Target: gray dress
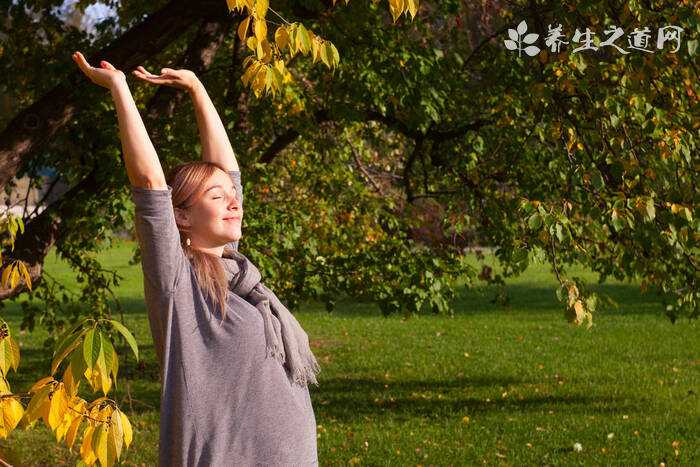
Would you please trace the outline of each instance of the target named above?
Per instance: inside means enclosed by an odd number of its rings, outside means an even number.
[[[228,291],[226,321],[220,326],[221,317],[211,301],[199,287],[190,263],[183,252],[172,206],[172,186],[165,191],[131,186],[132,198],[135,204],[135,227],[142,254],[145,298],[151,330],[160,367],[161,387],[159,466],[318,466],[316,422],[308,388],[294,384],[283,366],[271,357],[266,358],[263,320],[258,309],[233,292]],[[227,276],[231,279],[238,269],[235,259],[221,257]],[[239,194],[242,190],[239,171],[231,171],[230,174]],[[238,241],[228,245],[237,250]]]

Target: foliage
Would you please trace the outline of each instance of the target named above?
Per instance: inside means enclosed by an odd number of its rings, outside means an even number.
[[[59,337],[51,362],[51,374],[37,381],[25,396],[31,398],[25,410],[21,402],[22,394],[12,392],[7,377],[10,368],[17,372],[20,362],[20,349],[6,322],[0,318],[0,437],[5,438],[21,423],[24,428],[31,428],[39,418],[54,432],[58,442],[64,441],[71,451],[85,422],[80,450],[81,458],[79,465],[93,465],[98,460],[102,466],[112,466],[121,456],[123,448],[128,448],[132,441],[133,434],[129,418],[117,407],[116,402],[106,397],[114,382],[116,386],[119,364],[118,355],[108,333],[110,329],[122,335],[138,359],[138,347],[132,334],[123,324],[114,320],[96,320],[87,318]],[[19,260],[12,260],[5,265],[0,283],[2,287],[15,287],[21,276],[31,291],[31,280],[25,263]],[[105,395],[89,403],[78,395],[79,386],[84,377],[94,392],[101,390]],[[23,230],[22,221],[7,212],[5,224],[10,232],[10,242],[13,249],[16,229]],[[63,362],[67,362],[60,382],[54,376]]]

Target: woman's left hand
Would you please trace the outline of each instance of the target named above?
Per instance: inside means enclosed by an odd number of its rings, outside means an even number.
[[[149,72],[143,66],[139,66],[133,70],[133,74],[140,79],[155,84],[169,86],[189,91],[192,90],[199,81],[194,72],[184,69],[176,70],[168,68],[163,68],[160,75],[155,75]]]

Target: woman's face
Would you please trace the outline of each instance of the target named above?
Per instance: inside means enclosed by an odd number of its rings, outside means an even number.
[[[242,210],[239,197],[236,192],[230,175],[218,169],[205,184],[203,192],[195,203],[186,209],[182,223],[189,227],[189,236],[193,245],[202,248],[215,248],[230,242],[237,241],[241,239]]]

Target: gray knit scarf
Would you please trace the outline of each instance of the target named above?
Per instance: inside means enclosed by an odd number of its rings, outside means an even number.
[[[229,283],[229,289],[256,307],[262,315],[266,342],[266,356],[271,356],[281,363],[293,378],[293,382],[305,387],[310,382],[319,386],[315,375],[321,371],[316,359],[310,349],[308,336],[296,319],[272,291],[261,282],[261,274],[257,267],[243,254],[227,247],[223,252],[222,259]],[[271,319],[273,312],[278,320]]]

